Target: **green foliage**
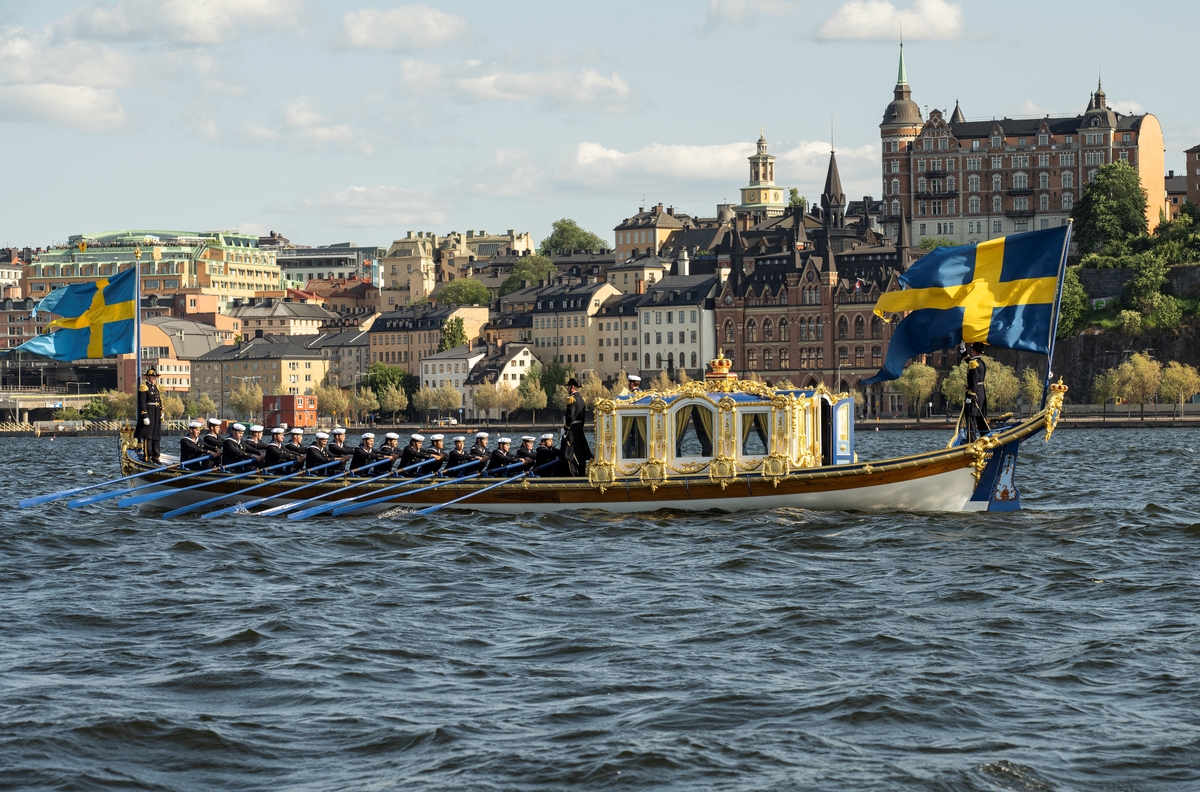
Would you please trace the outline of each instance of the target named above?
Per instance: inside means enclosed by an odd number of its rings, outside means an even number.
[[[246,380],[241,382],[231,390],[226,402],[229,408],[233,410],[237,417],[253,417],[261,412],[263,395],[261,387],[255,382]]]
[[[1071,217],[1075,222],[1074,237],[1079,251],[1097,251],[1106,243],[1116,240],[1125,240],[1146,234],[1147,228],[1146,213],[1147,197],[1136,171],[1125,162],[1119,161],[1100,167],[1094,180],[1084,185],[1082,197],[1072,210]]]
[[[1020,393],[1022,400],[1028,404],[1030,415],[1040,405],[1044,389],[1044,381],[1039,371],[1033,368],[1026,368],[1021,372],[1020,381]]]
[[[895,386],[905,398],[908,403],[910,409],[915,409],[918,422],[920,419],[920,407],[933,392],[937,382],[937,371],[924,363],[914,362],[909,365],[895,382]]]
[[[1013,368],[996,360],[988,359],[985,383],[989,411],[998,413],[1015,409],[1017,398],[1021,388],[1020,383]]]
[[[557,269],[550,258],[542,255],[523,256],[514,266],[510,274],[502,284],[499,290],[500,295],[506,295],[520,288],[521,281],[527,281],[532,285],[537,284],[543,280],[549,280],[551,274]]]
[[[807,198],[801,196],[797,188],[790,188],[788,206],[791,207],[799,207],[803,210],[806,210],[808,206]]]
[[[132,420],[136,413],[136,399],[134,394],[111,391],[107,394],[108,406],[108,416],[110,420]]]
[[[1190,399],[1200,392],[1200,374],[1195,367],[1174,361],[1170,361],[1164,369],[1161,376],[1160,391],[1163,399],[1179,405],[1181,409],[1184,402]]]
[[[332,417],[345,414],[349,405],[349,400],[344,392],[334,383],[320,385],[312,390],[317,399],[318,412]]]
[[[567,218],[563,218],[552,223],[552,233],[540,242],[539,252],[545,255],[552,255],[558,251],[582,250],[587,251],[598,251],[609,247],[604,239],[579,227],[575,221]]]
[[[400,367],[390,366],[382,362],[375,362],[368,367],[364,379],[367,385],[377,393],[381,393],[383,389],[389,385],[401,386],[406,371]]]
[[[214,415],[217,410],[217,406],[207,394],[201,394],[201,395],[189,401],[185,410],[185,414],[191,417],[207,416]]]
[[[463,319],[460,317],[456,317],[443,324],[439,341],[438,351],[440,352],[455,348],[467,344],[467,338],[465,332]]]
[[[520,407],[531,411],[532,421],[536,424],[536,410],[545,408],[548,402],[548,397],[541,384],[542,367],[535,361],[523,376],[517,389],[521,399]]]
[[[449,413],[458,409],[463,404],[462,394],[452,386],[447,384],[439,387],[435,389],[434,400],[434,406],[443,413]]]
[[[1057,335],[1060,339],[1074,335],[1080,328],[1081,320],[1088,309],[1088,297],[1080,281],[1079,273],[1080,267],[1068,267],[1064,280],[1058,320]]]
[[[1092,392],[1092,396],[1094,403],[1103,405],[1116,400],[1120,393],[1120,384],[1117,369],[1108,369],[1095,377]]]
[[[474,278],[467,277],[454,280],[447,284],[437,296],[439,302],[460,305],[487,305],[490,300],[490,295],[485,284]]]
[[[572,374],[572,369],[557,360],[553,360],[541,370],[541,385],[552,405],[553,404],[557,388],[564,387],[567,380]]]
[[[1162,376],[1162,364],[1143,353],[1135,353],[1116,369],[1119,396],[1130,404],[1137,404],[1141,406],[1141,416],[1144,421],[1144,405],[1155,397],[1160,387]]]
[[[185,408],[184,401],[180,396],[173,394],[167,394],[162,399],[162,407],[163,417],[167,419],[176,419],[180,417],[184,414]]]
[[[388,383],[378,393],[378,408],[384,412],[390,414],[394,422],[396,414],[407,409],[409,402],[408,394],[403,387],[396,383]]]
[[[1173,329],[1179,326],[1183,315],[1180,304],[1173,296],[1161,294],[1154,295],[1140,304],[1144,314],[1143,325],[1166,330]]]
[[[380,409],[380,402],[375,393],[370,387],[363,387],[352,393],[350,397],[349,410],[356,415],[357,419],[361,421],[368,415]],[[398,391],[403,395],[403,390]]]
[[[427,423],[429,418],[429,411],[436,407],[436,388],[420,387],[414,394],[410,401],[412,408],[418,412],[424,412]]]
[[[495,385],[489,382],[485,382],[475,387],[473,395],[473,405],[476,411],[482,413],[484,418],[490,418],[490,411],[496,407],[497,401],[497,391]]]
[[[925,250],[932,250],[941,247],[953,247],[961,244],[946,237],[923,237],[919,244],[919,248]]]
[[[1141,334],[1143,322],[1141,313],[1137,311],[1127,310],[1122,310],[1118,316],[1118,326],[1122,334],[1132,337],[1135,337]]]
[[[57,421],[77,421],[82,420],[81,412],[77,409],[72,407],[65,407],[55,411],[52,418]]]
[[[507,382],[501,382],[496,385],[496,407],[503,412],[506,424],[510,421],[512,412],[520,408],[521,404],[521,398],[520,393]]]
[[[81,412],[82,418],[90,420],[104,420],[108,418],[109,406],[109,400],[103,396],[94,396]]]

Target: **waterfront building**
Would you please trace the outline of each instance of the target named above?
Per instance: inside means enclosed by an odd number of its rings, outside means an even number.
[[[1101,165],[1124,160],[1138,172],[1148,197],[1146,217],[1152,231],[1166,207],[1162,127],[1154,114],[1123,114],[1110,107],[1101,85],[1090,96],[1086,109],[1080,114],[968,121],[958,103],[948,118],[938,109],[924,119],[908,84],[902,46],[893,102],[889,103],[880,126],[886,234],[896,240],[901,216],[908,218],[910,238],[917,242],[926,237],[946,237],[959,244],[975,243],[1009,234],[1065,225],[1085,186]]]
[[[463,393],[465,403],[467,394],[463,386],[474,365],[485,358],[487,353],[487,345],[464,344],[457,347],[427,356],[421,361],[419,378],[422,387],[431,388],[450,386]]]
[[[246,334],[261,331],[266,334],[286,336],[295,335],[316,335],[327,322],[336,319],[337,315],[322,306],[308,300],[289,297],[279,299],[270,297],[245,301],[236,298],[226,313],[241,322]]]
[[[689,262],[686,252],[677,262],[677,272],[650,286],[637,305],[642,343],[634,352],[641,356],[637,367],[644,376],[664,369],[672,378],[682,368],[694,379],[702,378],[708,362],[716,357],[715,327],[715,295],[720,284],[718,274],[690,274],[688,267]]]
[[[539,361],[534,350],[527,345],[517,344],[508,344],[495,347],[489,346],[487,355],[473,365],[462,386],[464,415],[467,420],[491,419],[494,412],[497,417],[503,417],[500,409],[480,411],[475,408],[474,396],[479,387],[486,385],[507,386],[515,391],[534,363]]]
[[[277,248],[276,259],[285,280],[298,288],[307,288],[309,281],[345,281],[355,280],[378,283],[380,279],[382,260],[386,254],[386,249],[374,246],[358,246],[354,241],[313,247],[281,245]]]
[[[258,248],[258,237],[234,232],[188,232],[153,230],[122,230],[70,236],[67,244],[40,252],[24,270],[25,293],[40,299],[58,287],[113,276],[134,265],[138,250],[141,254],[142,294],[167,296],[189,289],[216,296],[221,310],[238,298],[248,299],[261,292],[281,288],[281,274],[273,251]]]
[[[344,330],[328,326],[316,337],[300,339],[306,346],[319,352],[327,361],[329,381],[341,388],[353,388],[365,377],[369,363],[370,353],[368,328],[350,324]]]
[[[404,368],[413,373],[417,372],[419,362],[438,351],[443,325],[454,319],[462,319],[467,341],[481,337],[481,330],[488,321],[489,309],[485,306],[449,306],[416,306],[383,312],[373,323],[369,331],[371,362],[380,362]]]
[[[615,382],[618,387],[625,385],[620,378],[622,372],[629,374],[639,370],[639,318],[638,305],[646,295],[617,293],[609,296],[602,304],[597,317],[598,323],[595,373],[603,382]]]
[[[1183,205],[1189,200],[1188,193],[1188,177],[1186,173],[1178,175],[1172,170],[1167,173],[1165,180],[1165,186],[1168,214],[1168,219],[1173,220],[1177,218]],[[1200,160],[1195,164],[1200,165]],[[1190,166],[1191,162],[1186,164]]]
[[[692,217],[671,207],[664,209],[663,204],[659,203],[648,210],[640,206],[637,213],[621,221],[614,229],[616,244],[615,249],[617,262],[622,262],[634,257],[657,253],[673,234],[696,225]]]
[[[561,279],[562,283],[546,287],[538,292],[532,313],[533,321],[532,333],[534,353],[544,364],[554,360],[570,365],[578,372],[594,369],[598,360],[595,355],[598,348],[599,315],[602,304],[610,297],[621,292],[610,283],[590,278],[579,284],[569,279]]]
[[[407,237],[393,241],[382,262],[381,282],[385,309],[410,305],[414,301],[432,295],[438,283],[448,282],[461,276],[461,270],[476,261],[488,260],[504,252],[520,254],[535,249],[529,232],[518,232],[510,229],[504,234],[490,235],[485,231],[468,230],[465,234],[455,232],[442,236],[429,232],[407,232]]]
[[[319,350],[304,346],[304,337],[264,334],[260,332],[236,345],[221,345],[192,361],[192,395],[195,399],[201,394],[208,394],[224,415],[229,394],[233,389],[246,382],[258,384],[266,395],[276,394],[307,395],[326,380],[329,362]]]

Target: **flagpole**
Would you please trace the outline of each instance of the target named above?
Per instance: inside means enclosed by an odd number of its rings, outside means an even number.
[[[142,367],[141,324],[142,311],[141,304],[141,283],[140,260],[142,253],[140,246],[134,250],[135,264],[135,385],[134,391],[135,397],[141,385]]]
[[[1069,220],[1064,241],[1058,276],[1056,295],[1053,307],[1047,358],[1047,370],[1043,388],[1043,394],[1040,408],[1044,409],[1048,396],[1052,375],[1052,369],[1058,323],[1060,314],[1062,293],[1064,287],[1066,266],[1074,220]]]

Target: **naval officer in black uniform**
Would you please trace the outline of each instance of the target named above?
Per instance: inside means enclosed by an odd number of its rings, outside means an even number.
[[[159,464],[162,412],[162,400],[157,385],[158,373],[152,365],[145,372],[145,381],[138,387],[137,402],[138,414],[134,438],[143,441],[143,459],[149,463]]]
[[[984,344],[975,341],[969,348],[963,347],[959,351],[965,354],[967,363],[965,405],[968,441],[971,441],[990,430],[986,418],[988,407],[985,381],[986,377],[986,363],[982,355]]]
[[[579,391],[580,385],[577,379],[573,377],[566,383],[570,394],[564,413],[563,439],[561,446],[562,458],[569,476],[585,476],[587,463],[593,457],[584,432],[584,423],[586,408],[583,398]]]

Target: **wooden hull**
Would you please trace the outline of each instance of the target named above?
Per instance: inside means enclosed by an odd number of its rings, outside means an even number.
[[[991,485],[986,472],[997,449],[1015,449],[1019,442],[1042,431],[1050,423],[1046,413],[971,444],[903,458],[798,470],[775,481],[758,474],[740,475],[723,485],[703,475],[673,477],[654,487],[634,479],[620,480],[602,490],[585,479],[561,478],[526,479],[484,492],[450,508],[509,515],[593,509],[624,513],[661,510],[687,511],[795,508],[818,510],[893,511],[951,511],[988,509],[991,497],[980,498],[981,487]],[[174,484],[174,471],[144,476],[138,483],[156,483],[165,496],[151,504],[155,508],[175,508],[224,494],[231,496],[212,508],[236,504],[239,490],[269,480],[254,476],[229,482],[219,472]],[[312,505],[377,491],[399,483],[396,478],[365,484],[354,478],[313,486],[291,497],[291,491],[314,480],[305,476],[262,487],[245,496],[245,500],[269,497],[258,509],[320,496]],[[383,494],[389,499],[352,513],[357,514],[379,513],[394,509],[409,510],[440,504],[498,483],[495,479],[470,479],[450,481],[443,486],[408,496],[404,493],[438,482],[428,480]],[[142,463],[126,454],[127,473],[135,473]],[[204,480],[204,487],[178,492],[172,490]]]

